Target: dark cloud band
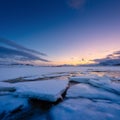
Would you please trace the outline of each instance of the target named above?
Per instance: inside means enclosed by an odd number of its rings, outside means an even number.
[[[23,46],[19,45],[16,43],[10,40],[4,39],[5,38],[0,38],[0,43],[3,43],[15,48],[26,52],[30,52],[36,54],[43,55],[44,56],[48,56],[44,53],[41,53],[41,52],[30,49]]]
[[[12,60],[17,62],[18,61],[22,61],[26,62],[24,61],[28,62],[28,61],[30,62],[38,60],[45,62],[50,62],[49,60],[41,58],[40,56],[39,58],[39,55],[44,56],[46,56],[46,54],[42,53],[39,52],[31,49],[29,49],[17,44],[12,41],[11,41],[1,38],[0,41],[0,43],[4,43],[6,45],[10,46],[9,48],[7,47],[0,46],[0,59],[3,61],[10,60],[10,61]],[[13,48],[10,48],[11,47]]]

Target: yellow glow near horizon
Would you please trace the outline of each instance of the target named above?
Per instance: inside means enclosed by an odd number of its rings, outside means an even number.
[[[86,54],[82,54],[77,51],[75,55],[74,53],[74,55],[79,57],[70,57],[73,55],[70,54],[67,55],[69,56],[64,55],[61,57],[58,56],[54,57],[50,56],[52,57],[48,59],[52,62],[43,62],[38,60],[33,62],[35,63],[33,64],[40,65],[65,65],[63,64],[70,65],[81,65],[90,64],[94,64],[95,62],[91,60],[105,58],[106,56],[114,52],[116,50],[111,50],[107,51],[103,50],[102,52],[101,49],[99,53],[98,51],[99,50],[95,51],[91,54],[87,54],[86,52]],[[82,56],[81,58],[80,56],[81,56]],[[79,53],[80,55],[79,56]]]
[[[65,59],[67,60],[61,60],[57,61],[56,59],[56,61],[46,62],[48,63],[44,62],[44,63],[40,61],[35,61],[34,64],[39,65],[65,65],[63,64],[70,65],[77,65],[90,64],[91,63],[92,65],[93,62],[89,60],[85,60],[81,61],[78,59],[71,60]]]

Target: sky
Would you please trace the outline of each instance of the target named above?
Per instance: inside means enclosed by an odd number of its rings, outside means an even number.
[[[34,55],[35,63],[38,64],[52,64],[56,65],[63,64],[87,64],[91,63],[107,58],[108,55],[113,54],[120,51],[120,0],[0,0],[0,37],[11,41],[25,48],[34,50],[35,51],[47,54],[46,56],[42,56],[43,58],[41,63],[39,59],[35,59]],[[18,53],[21,55],[26,55],[25,53]],[[15,51],[11,53],[19,54]],[[27,57],[29,55],[27,50]],[[28,58],[33,58],[33,56]],[[0,49],[3,50],[3,48]],[[21,51],[24,52],[26,51]],[[29,52],[31,55],[30,51]],[[33,51],[32,54],[33,55]]]

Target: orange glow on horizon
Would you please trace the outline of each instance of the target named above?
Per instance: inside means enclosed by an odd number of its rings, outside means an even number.
[[[54,66],[59,65],[76,65],[74,66],[79,65],[83,65],[92,64],[96,63],[92,60],[97,59],[99,59],[104,58],[111,53],[112,53],[116,50],[111,50],[107,51],[103,50],[98,52],[98,50],[95,51],[91,54],[85,54],[77,53],[78,51],[76,52],[75,56],[79,56],[79,57],[70,57],[74,55],[67,55],[69,56],[64,55],[61,57],[57,56],[59,57],[55,56],[57,57],[51,57],[49,60],[52,62],[43,62],[38,60],[33,62],[35,65],[47,65],[45,66],[50,65],[56,65]],[[80,57],[79,54],[82,56],[83,57]],[[88,51],[90,50],[85,50]]]

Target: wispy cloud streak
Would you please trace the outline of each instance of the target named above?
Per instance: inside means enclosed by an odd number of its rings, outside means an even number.
[[[48,56],[44,53],[42,53],[38,51],[36,51],[32,49],[27,48],[14,42],[13,41],[2,38],[0,38],[0,43],[3,43],[15,48],[19,50],[25,51],[26,52],[30,52],[36,54],[43,55],[44,56]]]
[[[0,60],[3,61],[10,60],[10,61],[12,60],[17,62],[22,61],[30,62],[38,60],[45,62],[49,62],[49,60],[41,58],[40,56],[46,56],[46,54],[44,53],[39,52],[31,49],[27,48],[15,43],[16,42],[11,41],[1,38],[0,41],[0,43],[10,46],[11,47],[8,47],[0,46]]]

